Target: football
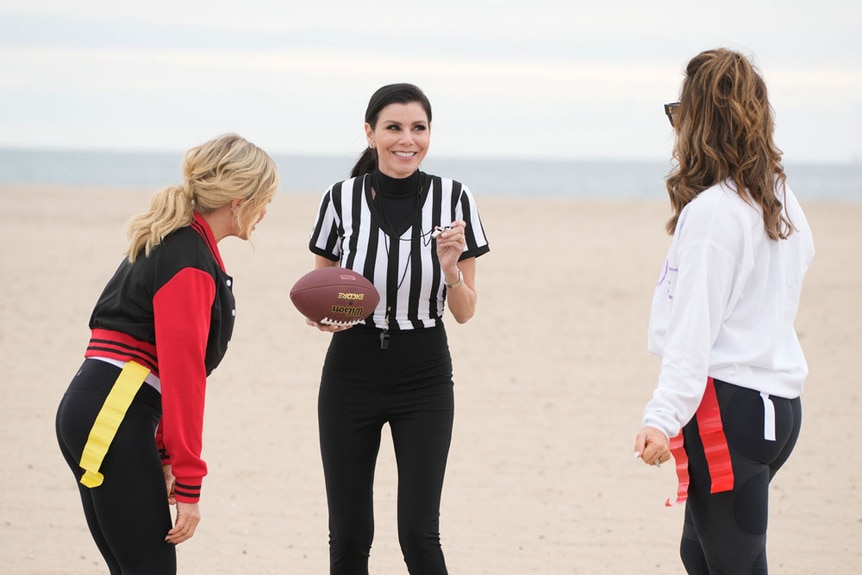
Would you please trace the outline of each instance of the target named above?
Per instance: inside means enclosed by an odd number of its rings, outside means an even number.
[[[297,310],[307,318],[318,323],[334,325],[352,325],[360,322],[372,314],[380,299],[378,292],[372,283],[362,275],[352,270],[339,267],[322,267],[314,270],[304,275],[295,283],[290,292],[290,298]]]

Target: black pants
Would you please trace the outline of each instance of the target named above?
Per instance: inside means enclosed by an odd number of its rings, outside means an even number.
[[[800,431],[801,421],[801,400],[770,396],[775,414],[775,442],[764,438],[765,404],[759,392],[715,380],[715,389],[734,472],[734,487],[732,491],[710,494],[711,483],[696,418],[684,427],[685,448],[689,459],[690,481],[680,553],[687,572],[693,575],[765,575],[767,571],[766,544],[769,483],[793,450]]]
[[[373,479],[383,424],[389,423],[394,445],[398,472],[398,531],[400,544],[409,572],[414,575],[439,575],[447,573],[439,537],[439,511],[442,487],[452,432],[454,406],[451,360],[444,328],[440,327],[393,333],[387,350],[381,349],[378,331],[357,327],[334,335],[324,365],[318,403],[320,441],[329,512],[330,574],[367,574],[369,555],[373,537]]]
[[[90,359],[85,361],[69,386],[59,406],[56,417],[56,432],[61,451],[73,474],[79,490],[87,523],[93,538],[112,575],[149,574],[176,574],[176,547],[164,540],[172,525],[162,467],[154,436],[161,414],[161,395],[147,383],[142,385],[120,425],[100,468],[105,480],[100,486],[91,489],[79,484],[83,471],[79,466],[82,453],[94,421],[120,372],[119,368],[105,362]]]

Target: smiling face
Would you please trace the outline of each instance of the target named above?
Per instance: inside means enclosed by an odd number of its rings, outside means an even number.
[[[406,178],[416,171],[427,153],[430,142],[430,125],[426,111],[419,102],[410,102],[405,104],[397,103],[389,104],[380,111],[375,127],[365,123],[366,134],[369,146],[376,149],[378,158],[378,168],[383,174],[395,178]]]

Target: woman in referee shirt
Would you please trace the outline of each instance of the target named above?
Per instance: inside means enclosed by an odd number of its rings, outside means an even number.
[[[329,511],[330,570],[331,574],[366,573],[373,536],[373,478],[383,424],[389,423],[398,467],[398,536],[410,574],[447,574],[440,542],[439,507],[453,421],[452,367],[443,320],[445,306],[459,324],[472,318],[476,304],[476,258],[490,250],[470,191],[459,182],[423,173],[419,168],[430,144],[431,106],[423,91],[409,83],[383,86],[371,96],[364,119],[368,145],[347,180],[334,184],[324,194],[309,244],[317,267],[340,266],[359,272],[373,282],[382,297],[372,317],[351,328],[310,324],[334,334],[324,363],[319,394],[319,432]]]
[[[800,396],[808,369],[794,327],[804,275],[814,255],[812,234],[799,203],[786,183],[779,151],[773,141],[773,122],[765,82],[744,55],[721,48],[699,53],[688,64],[679,102],[665,107],[677,135],[673,155],[677,165],[666,181],[674,213],[666,228],[674,236],[653,297],[649,335],[649,350],[663,357],[657,387],[644,412],[641,432],[636,435],[635,452],[646,464],[657,465],[674,456],[680,478],[679,500],[686,503],[680,555],[689,574],[724,573],[738,575],[767,573],[766,544],[769,483],[793,451],[801,424]]]

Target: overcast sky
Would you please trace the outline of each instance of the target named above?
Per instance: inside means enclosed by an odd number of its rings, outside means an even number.
[[[223,132],[235,131],[274,153],[354,155],[364,146],[363,115],[369,96],[380,85],[404,80],[423,87],[433,104],[432,154],[466,157],[667,159],[673,138],[661,105],[677,98],[685,63],[701,50],[721,46],[750,54],[766,79],[777,121],[776,139],[787,161],[862,162],[862,4],[859,0],[682,2],[529,0],[509,1],[434,0],[414,4],[365,0],[245,0],[226,3],[210,0],[127,2],[92,0],[4,0],[0,9],[0,147],[77,148],[180,151]]]

